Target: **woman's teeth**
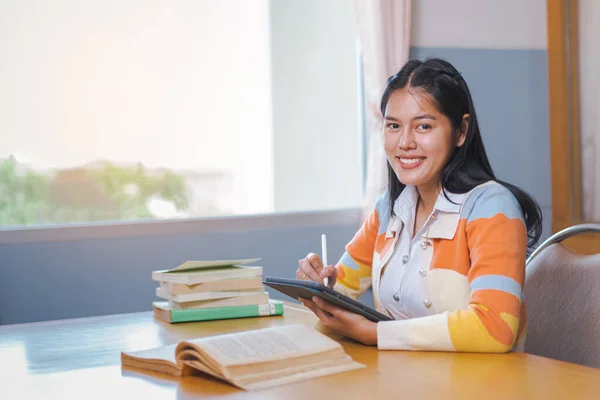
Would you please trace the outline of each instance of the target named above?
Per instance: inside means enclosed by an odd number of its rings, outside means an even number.
[[[424,160],[424,158],[400,158],[400,160],[402,163],[409,164],[414,164],[420,162]]]

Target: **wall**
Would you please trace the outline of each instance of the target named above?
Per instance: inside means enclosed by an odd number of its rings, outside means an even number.
[[[579,13],[579,58],[578,62],[579,74],[579,118],[580,122],[579,135],[581,166],[581,176],[582,220],[587,221],[600,221],[600,136],[597,129],[600,124],[600,55],[597,50],[600,46],[600,27],[598,23],[600,19],[600,3],[596,0],[583,0],[578,3]]]
[[[151,310],[156,283],[151,280],[151,271],[173,267],[187,260],[199,260],[263,257],[260,263],[264,268],[264,276],[294,277],[298,261],[311,251],[320,253],[320,236],[327,233],[329,256],[333,262],[340,258],[345,245],[358,228],[358,211],[338,211],[334,213],[311,213],[207,220],[203,223],[191,221],[111,227],[93,229],[88,227],[22,232],[0,232],[0,298],[0,324],[6,324]],[[273,298],[283,297],[270,289]],[[22,241],[27,235],[34,240]]]
[[[357,52],[355,19],[353,2],[345,0],[271,0],[271,34],[274,159],[274,203],[276,212],[307,209],[328,209],[360,206],[362,198],[362,169],[361,160],[362,148],[359,131]]]
[[[504,0],[500,1],[486,0],[455,0],[451,1],[435,0],[413,0],[412,6],[411,44],[416,47],[451,48],[457,48],[546,50],[547,46],[546,0]]]
[[[434,0],[413,1],[411,40],[411,58],[440,57],[448,60],[462,73],[470,88],[475,103],[484,143],[493,168],[498,178],[516,185],[530,193],[541,205],[544,216],[544,238],[551,234],[551,191],[550,168],[546,18],[546,0],[521,1],[517,0],[494,1],[460,0],[449,2]]]

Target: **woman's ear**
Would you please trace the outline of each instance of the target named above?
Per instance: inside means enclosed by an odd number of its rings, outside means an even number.
[[[461,124],[458,130],[457,140],[456,145],[456,147],[462,147],[464,144],[466,140],[466,136],[469,124],[470,115],[469,114],[465,114],[462,119]]]

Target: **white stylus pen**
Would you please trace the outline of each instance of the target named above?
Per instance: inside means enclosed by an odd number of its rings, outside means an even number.
[[[328,265],[327,258],[327,246],[326,235],[322,234],[321,238],[322,250],[322,259],[323,267],[327,266]],[[323,280],[323,282],[324,286],[328,287],[328,279],[326,276]]]

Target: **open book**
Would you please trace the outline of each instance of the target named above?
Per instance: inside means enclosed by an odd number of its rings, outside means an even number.
[[[257,390],[365,367],[364,365],[354,362],[339,343],[322,334],[303,325],[287,325],[277,327],[201,338],[183,341],[177,344],[148,350],[121,353],[121,365],[179,376],[187,375],[194,370],[202,372],[223,380],[245,390]]]

